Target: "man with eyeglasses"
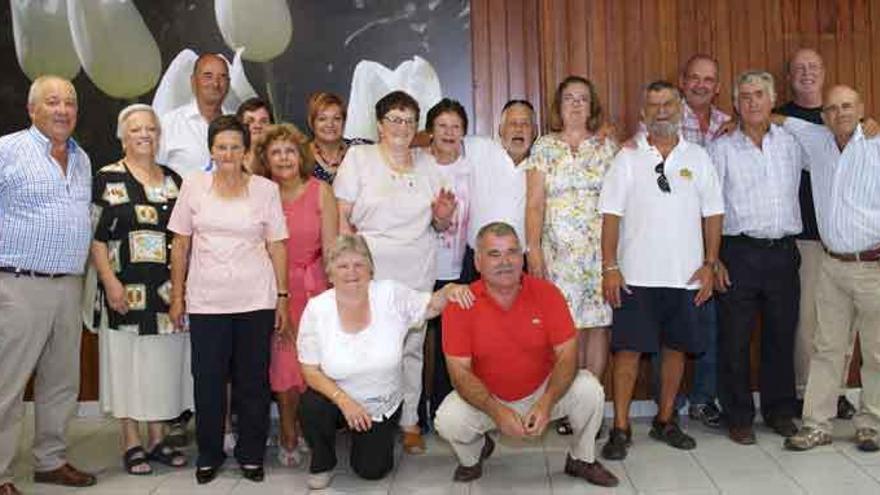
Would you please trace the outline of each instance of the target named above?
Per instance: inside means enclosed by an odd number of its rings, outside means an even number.
[[[604,458],[615,460],[625,458],[631,442],[629,412],[641,353],[662,353],[659,410],[652,424],[650,436],[675,448],[687,450],[695,448],[697,442],[681,430],[674,414],[674,401],[680,385],[687,354],[698,354],[704,351],[706,337],[699,326],[705,303],[713,294],[713,266],[717,263],[724,206],[716,173],[708,155],[702,147],[680,138],[682,103],[679,89],[667,81],[655,81],[647,86],[643,98],[642,118],[648,133],[636,135],[634,148],[623,148],[617,156],[604,180],[599,207],[603,215],[602,242],[604,297],[614,308],[612,332],[614,424],[608,441],[601,451]]]
[[[812,339],[817,327],[816,297],[815,293],[823,251],[820,239],[811,187],[810,173],[804,169],[801,176],[799,195],[803,230],[796,241],[801,257],[800,275],[801,289],[798,329],[795,337],[794,359],[797,398],[796,415],[801,414],[812,352]],[[822,56],[813,49],[803,48],[795,52],[788,65],[788,78],[794,98],[777,109],[776,113],[805,120],[817,125],[823,125],[822,114],[823,90],[825,71]],[[847,352],[841,379],[841,388],[838,394],[836,416],[842,419],[851,419],[857,410],[844,396],[852,351],[852,343]]]
[[[831,443],[833,426],[830,419],[841,409],[835,406],[842,366],[847,365],[854,331],[860,332],[862,347],[862,399],[859,411],[853,418],[856,431],[854,440],[858,449],[868,452],[880,451],[880,338],[880,201],[880,140],[868,133],[860,122],[864,116],[864,104],[858,92],[848,86],[835,86],[826,94],[822,115],[825,126],[818,126],[796,118],[784,119],[784,128],[794,134],[804,148],[809,161],[819,229],[824,249],[820,254],[816,290],[816,309],[818,325],[812,341],[813,350],[804,400],[804,427],[795,435],[784,442],[787,449],[801,451]]]
[[[802,149],[792,135],[770,122],[770,116],[776,97],[773,76],[765,71],[746,71],[738,76],[734,88],[734,105],[739,116],[739,126],[733,131],[715,140],[709,147],[723,190],[726,211],[719,262],[715,265],[720,327],[718,342],[719,366],[718,386],[721,403],[727,419],[729,439],[746,446],[756,442],[753,425],[755,410],[751,387],[750,348],[752,331],[761,315],[760,404],[763,421],[779,435],[789,437],[797,431],[792,419],[795,413],[795,396],[793,351],[800,295],[799,258],[795,237],[802,229],[798,192],[804,161]]]

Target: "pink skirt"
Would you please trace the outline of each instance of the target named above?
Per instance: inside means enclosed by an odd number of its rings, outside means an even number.
[[[278,336],[273,336],[269,374],[271,388],[273,392],[284,392],[294,389],[299,392],[305,391],[306,385],[302,374],[295,343],[282,340]]]

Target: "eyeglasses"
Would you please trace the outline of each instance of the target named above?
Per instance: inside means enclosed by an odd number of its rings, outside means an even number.
[[[415,119],[411,118],[406,118],[394,116],[386,116],[382,119],[388,123],[397,126],[411,126],[415,124]]]
[[[657,184],[660,190],[665,193],[671,193],[670,185],[664,171],[665,161],[661,161],[660,163],[656,165],[654,169],[655,173],[659,174],[657,178]]]

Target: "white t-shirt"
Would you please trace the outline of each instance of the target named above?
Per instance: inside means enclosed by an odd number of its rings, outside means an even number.
[[[468,228],[468,243],[472,248],[476,249],[476,238],[480,228],[489,223],[502,220],[514,227],[519,238],[521,245],[525,245],[526,174],[522,166],[524,162],[517,165],[500,144],[490,139],[481,137],[466,137],[464,142],[466,152],[473,167],[471,193],[470,218]]]
[[[442,232],[435,232],[436,244],[437,280],[456,280],[460,277],[465,249],[467,244],[468,224],[470,216],[470,185],[473,166],[466,148],[465,152],[455,162],[444,165],[439,164],[431,154],[425,152],[420,159],[425,160],[430,166],[435,167],[438,173],[440,187],[455,194],[457,206],[450,227]]]
[[[618,251],[618,263],[626,283],[635,286],[697,289],[700,285],[687,282],[704,261],[702,218],[724,213],[722,192],[715,168],[704,148],[681,139],[666,159],[664,170],[672,192],[666,193],[661,191],[657,183],[656,165],[664,161],[659,151],[648,143],[644,134],[637,138],[637,149],[623,148],[615,158],[604,180],[599,208],[603,214],[611,214],[622,217]]]
[[[334,193],[337,198],[352,204],[350,221],[358,233],[364,236],[373,257],[376,278],[400,281],[412,289],[431,291],[436,279],[436,256],[431,204],[439,191],[440,183],[437,169],[419,157],[424,151],[414,150],[413,170],[403,175],[393,171],[385,162],[377,145],[363,145],[350,148],[340,166],[333,184]]]
[[[164,164],[184,178],[194,171],[208,171],[211,166],[211,158],[207,140],[209,122],[200,114],[195,99],[188,104],[177,108],[161,117],[161,131],[160,148],[157,158],[157,162]],[[223,107],[224,114],[234,113],[234,110]]]
[[[412,290],[400,283],[388,280],[370,282],[369,293],[371,320],[367,327],[355,333],[345,332],[341,327],[336,301],[336,289],[330,289],[308,301],[300,322],[297,341],[299,360],[304,365],[316,365],[348,395],[362,405],[374,420],[380,421],[392,414],[402,402],[402,362],[403,342],[408,329],[421,325],[432,293]]]

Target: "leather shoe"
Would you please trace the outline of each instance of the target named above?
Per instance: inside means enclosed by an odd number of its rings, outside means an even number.
[[[489,435],[485,435],[485,443],[481,450],[479,461],[472,466],[464,466],[460,465],[455,468],[453,480],[457,482],[468,482],[476,480],[482,476],[482,462],[490,457],[494,451],[495,443]]]
[[[785,438],[789,438],[795,435],[798,430],[791,418],[779,417],[781,418],[768,418],[770,419],[764,422],[777,434]]]
[[[736,426],[731,425],[728,430],[728,435],[730,439],[736,443],[743,445],[752,445],[756,443],[756,439],[752,425]]]
[[[200,467],[196,469],[195,476],[198,484],[207,484],[215,479],[219,472],[219,468],[215,467]]]
[[[256,482],[261,482],[265,479],[265,474],[263,466],[259,466],[247,467],[242,466],[241,469],[243,477],[251,481]]]
[[[21,492],[17,489],[13,483],[9,482],[0,485],[0,495],[21,495]]]
[[[613,487],[618,485],[619,481],[617,477],[601,464],[597,461],[590,463],[572,458],[570,455],[567,455],[564,471],[567,475],[580,478],[592,484],[605,487]]]
[[[60,485],[64,486],[81,487],[91,486],[96,484],[96,480],[95,476],[78,470],[69,464],[66,464],[54,470],[48,471],[38,471],[34,472],[34,482]]]

